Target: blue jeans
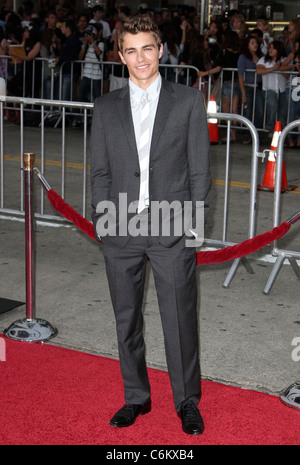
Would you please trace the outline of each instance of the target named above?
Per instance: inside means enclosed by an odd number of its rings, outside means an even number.
[[[94,101],[97,97],[101,96],[101,80],[92,80],[86,77],[82,77],[77,92],[77,97],[78,101],[85,102],[90,102],[91,92],[92,91]]]
[[[243,116],[253,122],[256,128],[262,128],[263,124],[264,100],[264,95],[262,89],[249,86],[245,86],[246,93],[247,99],[247,104],[244,110]],[[252,119],[253,115],[254,90],[256,90],[255,101],[254,116],[254,120]]]
[[[45,75],[43,79],[43,86],[44,98],[47,99],[51,99],[58,100],[59,96],[59,77],[57,76],[54,77],[53,84],[53,95],[51,98],[51,76],[49,75]]]
[[[73,84],[71,81],[71,74],[63,74],[62,77],[62,82],[61,99],[65,101],[72,101],[73,99]]]
[[[270,90],[265,91],[266,107],[266,120],[265,129],[272,131],[274,130],[275,124],[276,121],[280,121],[283,128],[286,124],[287,112],[286,100],[286,96],[285,92],[277,92]]]

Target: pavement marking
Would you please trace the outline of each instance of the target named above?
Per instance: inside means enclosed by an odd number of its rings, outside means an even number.
[[[249,189],[251,188],[251,184],[249,182],[233,181],[228,181],[228,185],[232,187],[237,187]],[[83,163],[66,162],[65,165],[66,168],[80,169],[83,170]],[[51,166],[55,166],[62,167],[62,161],[48,160],[44,162],[44,165]],[[3,158],[8,161],[20,162],[20,156],[14,156],[4,155]],[[225,186],[225,180],[217,179],[213,179],[212,182],[215,185],[221,186]],[[300,194],[300,189],[296,188],[295,190],[289,191],[289,193]],[[36,158],[34,163],[41,164],[41,158]],[[87,165],[87,170],[90,170],[90,165]]]

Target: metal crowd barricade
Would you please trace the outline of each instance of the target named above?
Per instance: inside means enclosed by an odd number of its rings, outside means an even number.
[[[227,139],[226,150],[225,173],[225,186],[224,203],[223,218],[222,239],[220,240],[204,238],[204,245],[220,247],[225,247],[235,245],[233,242],[228,242],[227,237],[228,213],[229,184],[230,156],[230,123],[232,120],[237,121],[246,126],[250,133],[252,138],[251,165],[250,201],[249,206],[248,239],[255,237],[256,225],[256,209],[258,166],[258,158],[263,156],[259,151],[259,138],[257,130],[251,121],[242,116],[223,113],[215,113],[217,114],[207,113],[208,118],[214,118],[227,121]],[[234,260],[227,276],[223,284],[223,288],[228,288],[240,264],[243,264],[248,273],[253,274],[253,270],[246,257],[242,257]]]
[[[282,174],[284,141],[288,133],[292,131],[295,128],[300,126],[300,120],[296,120],[288,124],[282,131],[278,143],[276,160],[275,179],[273,213],[273,226],[276,227],[280,224],[281,186]],[[300,259],[300,251],[287,250],[278,248],[278,241],[273,241],[272,255],[277,257],[275,263],[265,287],[263,291],[265,295],[269,294],[274,283],[281,269],[286,258],[294,270],[294,271],[298,279],[300,279],[300,268],[297,263],[296,259]]]
[[[17,103],[20,107],[20,133],[19,144],[20,166],[21,170],[24,169],[22,156],[24,152],[24,114],[26,110],[26,106],[31,106],[40,107],[41,117],[40,129],[41,133],[40,160],[41,170],[43,173],[46,161],[45,152],[45,106],[49,106],[61,107],[61,159],[60,163],[61,167],[61,178],[60,193],[63,198],[65,197],[66,156],[66,108],[77,109],[83,109],[83,125],[82,166],[83,170],[82,177],[82,204],[80,213],[85,217],[86,215],[86,182],[88,165],[87,162],[87,131],[88,125],[87,116],[87,112],[92,110],[94,104],[88,103],[70,102],[45,99],[39,99],[8,97],[0,96],[0,115],[3,115],[3,108],[5,103]],[[24,217],[24,198],[23,179],[21,176],[20,197],[19,208],[8,208],[5,203],[5,198],[4,159],[4,144],[3,117],[0,123],[0,198],[0,214],[12,217]],[[60,223],[67,223],[61,216],[45,214],[44,209],[44,192],[41,187],[41,198],[39,212],[35,212],[35,217],[44,222],[48,221]]]
[[[60,67],[51,68],[50,77],[51,75],[51,96],[45,96],[44,91],[43,84],[45,76],[49,76],[48,63],[49,59],[40,57],[34,59],[32,65],[32,82],[29,94],[25,95],[26,69],[25,62],[19,64],[23,70],[23,91],[22,96],[33,98],[37,97],[55,99],[53,92],[54,85],[58,85],[57,94],[57,98],[62,100],[62,93],[63,75],[65,66],[71,65],[71,79],[70,94],[66,100],[71,101],[76,101],[76,96],[73,95],[74,87],[76,90],[76,84],[73,79],[76,73],[74,71],[75,67],[80,68],[79,76],[81,75],[85,60],[80,60],[72,61],[63,63]],[[192,85],[192,75],[199,71],[196,67],[189,65],[160,64],[160,70],[163,77],[167,78],[168,71],[173,70],[173,80],[180,83],[188,86]],[[93,61],[90,63],[97,63],[101,68],[103,76],[113,73],[117,67],[121,67],[122,71],[122,76],[124,76],[125,67],[122,63],[102,61]],[[223,68],[220,73],[221,89],[220,98],[217,103],[222,112],[222,98],[223,76],[224,71],[231,72],[231,92],[230,113],[232,108],[234,76],[237,71],[237,68]],[[287,80],[286,96],[287,100],[287,123],[289,121],[291,94],[291,86],[292,76],[297,77],[298,75],[296,71],[287,72],[279,72],[286,76],[291,76],[291,79]],[[208,81],[204,78],[199,78],[199,90],[207,89],[204,93],[208,102],[213,89],[213,83],[212,76],[209,74]],[[255,110],[257,73],[253,70],[246,70],[247,73],[251,72],[255,73],[253,103],[253,108],[251,121],[254,122]],[[258,131],[265,131],[266,109],[266,100],[265,102],[263,120],[263,124],[261,128],[257,128]],[[36,82],[36,77],[38,77],[37,82],[41,83],[40,96],[37,95]],[[11,57],[7,56],[2,56],[1,58],[6,59],[8,64]],[[244,107],[241,103],[241,115],[243,116]],[[105,81],[102,78],[102,90]],[[91,93],[90,102],[94,101]],[[57,83],[53,76],[57,76]],[[40,77],[36,76],[40,72]],[[109,72],[106,74],[107,68]],[[37,110],[33,107],[33,111]]]
[[[22,162],[22,155],[24,151],[24,109],[26,105],[31,106],[40,107],[41,111],[41,122],[40,126],[41,134],[40,169],[43,174],[46,161],[44,146],[45,140],[45,127],[44,122],[45,106],[49,106],[61,107],[62,117],[61,140],[61,157],[60,161],[61,169],[61,176],[59,194],[65,199],[66,156],[65,149],[66,128],[65,130],[66,112],[66,108],[72,108],[70,110],[83,109],[84,113],[84,124],[82,142],[83,142],[82,153],[82,196],[80,194],[80,201],[82,205],[78,212],[84,217],[86,217],[87,200],[87,173],[88,169],[87,156],[87,112],[92,110],[93,106],[91,103],[84,104],[77,102],[58,101],[45,99],[32,99],[8,97],[0,97],[0,109],[3,113],[3,106],[5,102],[17,103],[20,105],[21,121],[20,128],[20,149],[21,169],[23,169]],[[242,116],[229,114],[218,113],[216,114],[208,114],[208,118],[216,117],[220,120],[224,120],[228,122],[228,131],[230,131],[230,121],[237,120],[248,129],[252,137],[251,174],[251,180],[249,210],[248,238],[253,238],[255,234],[257,179],[257,172],[259,152],[259,143],[258,132],[252,123]],[[226,156],[225,193],[223,215],[223,220],[222,237],[218,239],[205,238],[204,245],[219,248],[234,244],[233,242],[229,242],[227,230],[228,220],[228,207],[230,180],[229,181],[230,159],[230,145],[228,136],[228,142],[226,148]],[[8,208],[4,201],[4,186],[6,181],[3,174],[3,164],[4,160],[3,145],[3,123],[1,123],[1,135],[0,156],[1,174],[0,211],[1,215],[7,215],[19,217],[24,217],[24,203],[22,178],[21,176],[20,208]],[[44,206],[44,192],[41,186],[40,208],[36,211],[35,216],[39,221],[48,222],[59,224],[63,223],[70,224],[60,216],[46,214]],[[234,260],[227,277],[224,283],[224,287],[228,287],[234,276],[241,262],[249,273],[253,272],[251,267],[246,257],[238,259]]]

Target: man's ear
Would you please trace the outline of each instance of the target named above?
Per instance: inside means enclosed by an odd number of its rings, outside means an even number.
[[[163,52],[163,45],[161,42],[159,50],[159,60],[162,56]]]
[[[126,65],[126,62],[121,52],[119,50],[118,52],[120,57],[123,64]]]

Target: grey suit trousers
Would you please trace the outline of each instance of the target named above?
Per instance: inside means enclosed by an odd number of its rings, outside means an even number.
[[[145,359],[145,346],[143,336],[143,321],[142,308],[147,261],[149,257],[153,273],[162,323],[168,371],[173,392],[175,408],[178,411],[185,400],[191,398],[197,405],[200,399],[200,376],[198,346],[197,304],[196,257],[194,247],[185,247],[186,236],[181,237],[172,247],[165,247],[160,244],[157,237],[139,237],[131,237],[125,247],[118,247],[118,237],[109,237],[103,238],[103,251],[111,296],[116,319],[118,344],[121,369],[124,383],[125,399],[126,403],[135,404],[142,404],[150,400],[150,388]]]

